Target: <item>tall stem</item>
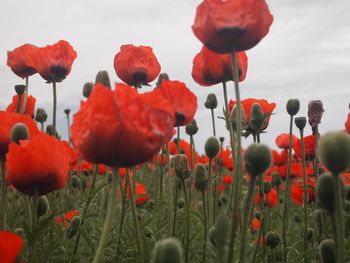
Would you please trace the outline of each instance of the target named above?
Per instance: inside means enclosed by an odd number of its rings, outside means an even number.
[[[69,144],[71,144],[71,140],[70,127],[70,116],[71,115],[67,114],[67,121],[68,135]]]
[[[182,180],[182,182],[184,193],[186,208],[186,214],[187,218],[186,227],[186,240],[185,257],[185,263],[189,262],[188,261],[189,244],[190,228],[190,215],[189,202],[186,187],[185,180]]]
[[[20,113],[20,109],[21,99],[23,95],[24,94],[20,94],[19,96],[18,94],[18,101],[16,107],[16,113]]]
[[[177,149],[177,153],[180,154],[180,126],[177,126],[177,141],[176,145]]]
[[[53,136],[56,136],[56,116],[57,100],[56,83],[55,81],[52,82],[53,88],[53,125],[52,123]]]
[[[208,176],[208,204],[209,222],[209,227],[212,227],[213,223],[213,218],[212,211],[213,213],[212,198],[212,164],[212,160],[210,157],[209,161]]]
[[[7,202],[7,182],[5,172],[5,161],[3,156],[0,160],[1,172],[1,210],[0,217],[0,230],[6,229],[5,228],[6,222],[6,214],[7,208],[6,210]]]
[[[334,223],[335,228],[336,250],[336,262],[339,263],[343,263],[344,261],[344,220],[343,209],[342,205],[343,199],[341,188],[342,184],[341,180],[338,175],[333,175],[334,185],[335,203],[335,207],[334,216],[333,214],[335,225]]]
[[[119,177],[118,170],[119,172],[119,167],[115,166],[113,169],[112,183],[111,181],[112,186],[109,198],[108,206],[108,210],[106,216],[102,234],[101,235],[100,242],[93,260],[93,263],[98,263],[103,262],[104,252],[105,254],[105,249],[108,239],[108,235],[110,234],[113,223],[117,201],[117,194]]]
[[[207,221],[206,206],[205,193],[204,191],[200,192],[202,193],[203,209],[204,227],[204,233],[203,254],[203,258],[202,262],[206,262],[206,250],[207,234]]]
[[[122,186],[120,186],[120,190],[122,193],[122,201],[121,214],[121,218],[119,224],[119,229],[117,243],[116,248],[117,254],[117,258],[116,262],[119,262],[119,254],[120,248],[119,248],[121,241],[123,231],[125,215],[126,215],[126,193],[129,186],[128,187],[128,182],[126,179],[125,183],[124,190]]]
[[[26,108],[28,96],[28,88],[29,80],[28,76],[26,76],[25,81],[25,90],[23,103],[20,111],[21,114],[24,114]],[[19,96],[19,105],[20,103],[20,99],[21,99]]]
[[[215,138],[216,134],[215,122],[214,113],[214,109],[211,109],[212,124],[213,131],[213,135]]]
[[[172,219],[173,201],[173,188],[172,184],[171,167],[170,160],[169,145],[167,142],[166,147],[166,160],[167,164],[168,180],[168,236],[172,237],[172,223],[173,225]]]

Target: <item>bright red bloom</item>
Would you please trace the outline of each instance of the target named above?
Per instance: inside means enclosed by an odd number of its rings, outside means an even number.
[[[159,75],[161,68],[155,56],[151,47],[147,46],[141,46],[137,47],[132,45],[122,45],[120,48],[120,52],[115,55],[114,62],[114,66],[117,76],[122,80],[128,84],[134,86],[138,86],[143,84],[147,84],[155,79]]]
[[[12,143],[9,146],[9,150],[6,155],[7,167],[7,179],[16,189],[25,194],[32,196],[37,189],[39,195],[43,195],[62,188],[66,185],[69,168],[71,161],[71,154],[67,149],[66,142],[57,140],[55,137],[50,136],[45,133],[41,133],[38,135],[34,136],[29,140],[24,140],[20,141],[20,144]]]
[[[72,65],[77,56],[76,52],[73,48],[66,40],[61,40],[53,45],[48,45],[44,47],[38,49],[37,51],[30,54],[30,66],[38,71],[42,78],[49,82],[60,82],[65,79],[68,74],[70,73]]]
[[[1,263],[14,263],[18,255],[24,244],[24,242],[21,237],[13,233],[6,231],[0,231],[0,255]]]
[[[222,177],[222,181],[223,183],[229,185],[227,184],[232,184],[233,180],[233,177],[231,175],[227,175]]]
[[[261,223],[259,219],[255,217],[254,217],[251,224],[251,230],[253,233],[260,229]]]
[[[208,164],[209,163],[209,159],[206,155],[202,154],[204,155],[198,155],[197,160],[198,163],[204,164]]]
[[[184,83],[177,81],[169,81],[171,80],[166,81],[164,80],[159,86],[154,89],[154,92],[161,94],[165,98],[170,102],[175,112],[175,126],[184,126],[191,122],[196,112],[197,108],[197,99],[196,95],[189,90]]]
[[[73,218],[80,215],[79,211],[75,210],[71,210],[69,211],[63,216],[64,224],[65,227],[68,227]],[[58,216],[57,218],[56,216],[56,223],[58,224],[62,224],[62,216]]]
[[[33,96],[29,95],[27,100],[25,109],[24,114],[27,114],[31,116],[32,118],[34,115],[34,113],[36,100]],[[12,103],[9,104],[6,109],[7,112],[16,113],[17,106],[18,102],[18,95],[14,95],[12,98]],[[26,95],[24,93],[21,97],[21,99],[19,109],[21,110],[24,100],[24,99]]]
[[[278,196],[276,190],[272,188],[270,192],[267,195],[265,192],[264,197],[264,204],[271,208],[277,206],[279,199],[278,201]],[[260,194],[259,192],[256,194],[255,203],[257,206],[260,202]]]
[[[219,83],[228,81],[233,79],[232,58],[230,54],[219,54],[215,53],[204,46],[203,46],[200,52],[195,57],[193,61],[192,76],[195,82],[202,86],[211,86]],[[239,81],[243,81],[245,79],[247,70],[247,57],[245,52],[236,52],[236,58],[238,67]]]
[[[315,155],[315,150],[316,138],[314,135],[310,135],[305,137],[304,138],[305,157],[305,159],[314,159]],[[299,158],[302,158],[301,141],[302,140],[298,139],[293,146],[295,153]]]
[[[276,150],[272,150],[271,153],[272,151],[273,163],[273,164],[277,166],[281,166],[283,164],[281,156]]]
[[[136,182],[135,185],[134,193],[135,195],[135,203],[137,204],[141,204],[145,202],[149,197],[148,193],[147,195],[147,190],[145,185],[139,182]],[[129,200],[131,197],[130,188],[128,186],[127,192],[127,196]]]
[[[269,28],[272,23],[273,18],[269,11],[268,7],[264,0],[256,0],[252,1],[242,0],[230,0],[226,1],[218,0],[205,0],[197,7],[195,20],[192,29],[196,37],[206,46],[213,51],[219,53],[231,53],[234,47],[236,51],[247,50],[257,45],[264,36],[269,32]]]
[[[39,129],[37,127],[36,123],[27,115],[20,114],[16,113],[11,113],[3,111],[0,111],[0,124],[1,122],[0,129],[0,158],[4,157],[8,150],[8,145],[10,144],[11,140],[11,130],[13,126],[17,123],[22,123],[26,125],[29,131],[29,135],[30,137],[40,133]]]
[[[278,135],[275,140],[276,146],[282,149],[289,149],[289,141],[290,137],[289,134],[285,133]],[[293,145],[297,142],[298,138],[294,135],[292,133],[292,145]]]
[[[7,64],[15,74],[22,78],[28,77],[38,72],[37,71],[37,70],[31,66],[30,62],[31,60],[31,53],[32,53],[36,52],[39,48],[33,45],[29,44],[25,44],[16,48],[12,51],[8,51],[7,54]]]
[[[345,128],[346,132],[350,134],[350,113],[349,113],[345,124]]]
[[[101,163],[110,166],[116,165],[124,167],[130,167],[149,160],[155,154],[159,151],[162,145],[170,139],[173,133],[174,117],[174,112],[169,102],[158,93],[152,92],[140,94],[133,88],[124,84],[116,84],[116,89],[112,90],[106,87],[101,84],[97,84],[86,102],[81,101],[81,106],[79,112],[74,115],[74,120],[71,129],[72,139],[73,143],[79,154],[86,160],[93,163]]]
[[[291,200],[296,204],[301,206],[303,205],[304,195],[303,184],[302,182],[300,183],[294,183],[291,187]],[[307,178],[307,188],[308,198],[307,202],[310,203],[314,201],[315,199],[315,181],[312,179]]]
[[[226,148],[228,149],[221,149],[219,152],[217,157],[218,163],[230,171],[234,170],[233,169],[233,162],[231,153],[230,149]]]

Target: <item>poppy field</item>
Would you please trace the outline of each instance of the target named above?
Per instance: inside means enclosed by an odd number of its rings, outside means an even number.
[[[301,103],[298,98],[286,98],[283,108],[289,132],[278,134],[273,145],[265,144],[261,135],[266,133],[277,105],[272,100],[241,96],[240,85],[247,77],[249,58],[245,51],[253,49],[267,36],[274,19],[265,0],[203,0],[194,11],[193,34],[203,45],[194,57],[191,74],[194,81],[208,91],[204,105],[200,105],[195,89],[189,87],[179,79],[170,79],[171,72],[162,72],[161,63],[150,46],[122,45],[114,57],[115,76],[104,70],[97,72],[94,82],[83,83],[79,109],[74,112],[68,108],[61,112],[57,110],[57,94],[61,92],[59,86],[69,77],[79,52],[66,39],[40,47],[28,43],[18,46],[7,52],[7,65],[21,84],[15,85],[13,98],[0,113],[0,263],[129,262],[173,263],[212,262],[224,263],[245,262],[303,262],[344,263],[350,261],[350,111],[343,127],[334,127],[332,132],[321,133],[319,129],[325,109],[321,100],[309,100],[307,116],[300,116]],[[31,95],[31,79],[32,75],[40,75],[46,92],[52,95],[52,116],[48,116],[47,110],[36,106],[37,99]],[[199,110],[204,111],[211,128],[206,130],[194,119]],[[223,108],[218,107],[218,98],[209,88],[215,85],[222,86]],[[66,126],[58,128],[57,115],[66,116]],[[225,125],[225,138],[217,134],[218,125]],[[206,134],[206,141],[201,144],[197,141],[199,131]],[[66,139],[60,135],[61,130],[69,131]],[[152,90],[143,91],[146,86]]]

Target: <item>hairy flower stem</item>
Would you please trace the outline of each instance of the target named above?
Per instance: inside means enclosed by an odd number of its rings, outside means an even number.
[[[16,107],[16,113],[20,113],[20,109],[21,99],[23,95],[24,94],[20,94],[19,96],[18,94],[18,101]]]
[[[4,230],[6,225],[6,214],[7,208],[6,210],[7,202],[7,182],[5,172],[5,162],[4,158],[1,158],[0,162],[1,170],[1,203],[0,212],[1,210],[0,217],[0,230]]]
[[[236,53],[235,49],[233,49],[231,54],[232,58],[233,72],[233,76],[235,87],[236,105],[237,109],[236,114],[236,142],[235,167],[234,185],[233,202],[231,233],[229,245],[229,251],[227,261],[229,263],[231,263],[233,259],[234,246],[238,224],[240,216],[239,200],[241,199],[241,188],[240,188],[242,181],[242,158],[241,135],[241,105],[239,87],[239,80]],[[234,149],[232,147],[232,152]]]
[[[334,184],[335,204],[335,209],[333,217],[334,224],[334,232],[336,244],[336,262],[339,263],[344,263],[344,233],[345,231],[344,224],[343,205],[342,207],[343,199],[342,193],[341,190],[341,183],[342,185],[341,178],[340,179],[339,174],[337,175],[333,175]]]
[[[252,176],[250,181],[249,183],[247,195],[244,206],[243,213],[243,221],[242,226],[240,229],[240,262],[244,262],[246,242],[245,241],[246,236],[247,228],[249,228],[248,219],[251,208],[252,199],[255,186],[256,177]]]
[[[180,126],[177,126],[177,140],[176,145],[177,153],[180,154]]]
[[[194,158],[195,153],[194,148],[194,142],[193,135],[190,135],[190,170],[189,187],[189,204],[191,204],[192,200],[192,193],[191,188],[193,180],[193,168],[195,163]]]
[[[26,76],[25,81],[25,90],[23,103],[20,111],[21,114],[24,114],[26,108],[28,96],[29,79],[28,76]],[[20,105],[21,98],[19,95],[19,103]],[[19,106],[18,104],[18,108],[19,110]],[[18,112],[18,110],[15,111]]]
[[[95,255],[93,261],[93,263],[98,263],[103,262],[104,252],[105,254],[105,249],[108,239],[109,234],[110,234],[114,219],[116,206],[117,202],[117,194],[119,178],[119,166],[118,168],[117,166],[113,168],[113,173],[111,185],[111,190],[109,198],[107,212],[103,229],[98,247]]]
[[[209,159],[208,177],[208,204],[209,222],[209,227],[212,227],[213,223],[213,217],[212,212],[213,214],[212,194],[212,159]]]
[[[260,214],[261,212],[260,220],[261,224],[260,225],[261,232],[263,236],[263,261],[265,261],[266,250],[265,239],[265,221],[264,197],[264,176],[262,173],[259,177],[260,181],[259,189],[260,199]]]
[[[57,137],[56,136],[56,117],[57,103],[57,99],[56,82],[54,81],[52,82],[53,88],[53,119],[52,128],[53,136]]]
[[[178,194],[178,192],[179,192],[177,179],[175,177],[175,190],[174,207],[174,212],[173,223],[172,236],[175,236],[176,230],[177,211]]]
[[[184,193],[186,209],[187,222],[186,223],[186,239],[185,256],[185,263],[189,262],[188,261],[189,256],[188,255],[189,249],[189,245],[190,227],[190,212],[188,196],[186,188],[185,180],[182,180],[182,182]]]
[[[202,262],[206,262],[206,252],[207,234],[207,219],[206,204],[205,193],[204,191],[200,192],[202,193],[203,211],[203,215],[204,229],[204,236],[203,249],[203,253],[202,258],[203,256]]]
[[[213,135],[215,138],[216,134],[215,122],[214,113],[214,109],[211,109],[212,124],[213,131]]]
[[[70,116],[68,112],[67,117],[67,121],[68,135],[68,139],[70,146],[72,144],[71,140],[70,125]]]
[[[304,137],[303,130],[304,129],[300,129],[301,150],[302,152],[302,164],[303,184],[303,193],[304,222],[304,235],[303,239],[304,243],[304,262],[307,263],[307,259],[308,241],[307,237],[308,223],[308,215],[307,210],[308,194],[307,187],[306,172],[305,153]]]
[[[121,184],[120,186],[120,190],[122,194],[122,201],[121,214],[121,218],[119,223],[119,227],[117,243],[116,248],[117,253],[117,257],[116,262],[119,262],[120,257],[119,256],[120,246],[122,235],[124,225],[124,221],[126,213],[126,194],[128,187],[128,182],[126,179],[125,183],[124,190]]]
[[[283,258],[283,262],[286,263],[288,254],[287,247],[287,243],[288,223],[288,216],[290,201],[290,173],[291,169],[292,151],[292,140],[293,120],[293,115],[290,116],[289,137],[289,143],[288,156],[287,169],[287,173],[285,182],[286,186],[284,203],[283,218],[283,234],[282,232],[283,238],[283,254],[284,252]]]
[[[32,234],[35,235],[39,235],[35,237],[38,241],[40,233],[36,233],[36,229],[38,224],[38,199],[39,197],[38,188],[35,187],[33,195],[31,201],[31,220],[32,218],[31,226]],[[28,260],[29,263],[34,262],[38,255],[37,254],[37,246],[35,241],[33,241],[33,242],[31,245],[31,251],[30,256]]]
[[[169,145],[167,142],[166,147],[166,160],[167,164],[168,180],[168,222],[168,236],[171,237],[172,235],[172,223],[173,225],[172,219],[173,201],[173,188],[172,184],[171,167],[170,160]]]

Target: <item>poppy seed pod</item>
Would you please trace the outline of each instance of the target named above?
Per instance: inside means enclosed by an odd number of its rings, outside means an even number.
[[[306,124],[306,118],[304,117],[296,117],[294,121],[295,123],[295,124],[299,130],[303,130],[305,128]]]
[[[19,94],[19,96],[23,94],[25,90],[25,85],[15,85],[15,90],[17,94],[18,96]]]
[[[278,233],[274,231],[271,231],[267,233],[265,237],[265,242],[266,246],[270,247],[272,249],[276,248],[279,244],[281,239]]]
[[[67,228],[66,235],[67,239],[70,239],[76,235],[79,230],[79,229],[81,225],[81,221],[82,221],[80,216],[75,216],[70,223],[69,227]]]
[[[44,123],[47,119],[48,116],[46,112],[43,108],[37,108],[35,116],[35,120],[40,123]]]
[[[211,159],[215,158],[217,155],[220,149],[220,145],[218,140],[217,139],[217,138],[212,136],[208,138],[205,144],[205,152],[208,158]]]
[[[206,101],[204,105],[207,109],[215,109],[217,107],[218,103],[216,96],[214,93],[209,93],[211,94],[208,94]]]
[[[334,240],[330,239],[326,239],[322,241],[319,246],[319,251],[321,262],[322,263],[331,263],[336,262],[335,255],[335,244]]]
[[[321,100],[312,100],[314,101],[310,101],[308,105],[308,121],[311,127],[314,128],[320,123],[321,123],[322,116],[324,111],[323,104]]]
[[[222,145],[223,141],[224,143],[225,137],[219,137],[219,140]]]
[[[197,164],[195,168],[195,180],[194,184],[197,191],[199,191],[203,192],[207,190],[208,186],[208,178],[205,167],[203,164]]]
[[[335,133],[328,133],[322,137],[319,143],[319,151],[320,157],[323,163],[334,175],[338,175],[349,167],[350,163],[350,135],[344,132],[337,132]]]
[[[157,86],[158,86],[164,81],[170,80],[169,79],[169,77],[167,73],[161,73],[158,77],[158,79],[156,85]]]
[[[38,199],[37,215],[40,217],[41,216],[45,215],[49,208],[49,202],[46,196],[40,196]]]
[[[181,244],[177,239],[173,238],[164,238],[166,239],[159,240],[155,245],[154,249],[153,249],[151,258],[150,263],[183,263],[183,251],[181,245]]]
[[[300,101],[297,99],[290,99],[287,101],[286,108],[289,115],[293,116],[297,114],[300,108]]]
[[[86,82],[83,87],[83,89],[82,93],[85,98],[88,98],[91,93],[94,86],[94,83],[90,82]]]
[[[188,179],[190,175],[188,165],[188,159],[186,155],[182,154],[177,154],[173,159],[174,166],[176,175],[179,180],[184,180]]]
[[[29,137],[29,132],[28,128],[25,124],[21,123],[17,123],[12,127],[11,132],[11,140],[16,143],[18,144],[20,140],[27,140]]]
[[[67,115],[69,115],[71,110],[68,108],[64,110],[64,113]]]
[[[111,87],[111,85],[109,75],[107,71],[103,70],[104,71],[99,71],[96,76],[95,83],[95,85],[99,83],[105,86],[106,87],[112,88]]]
[[[185,130],[187,134],[191,136],[191,135],[195,135],[198,131],[198,128],[197,123],[195,119],[193,119],[190,123],[186,125]]]
[[[244,157],[245,159],[245,165],[246,169],[251,176],[257,176],[260,174],[264,173],[269,167],[271,165],[272,159],[271,151],[267,145],[261,144],[253,143],[255,144],[252,144],[246,149]]]
[[[341,189],[340,190],[342,194],[343,197],[344,195],[344,186],[342,182],[339,178],[340,177],[335,177],[330,174],[324,174],[319,177],[319,178],[317,182],[316,189],[316,197],[322,208],[332,214],[334,212],[335,208],[335,199],[334,184],[336,181],[340,182]]]
[[[252,129],[259,132],[263,129],[265,118],[261,107],[260,104],[256,103],[255,103],[251,106],[250,117],[250,122],[249,124]]]

